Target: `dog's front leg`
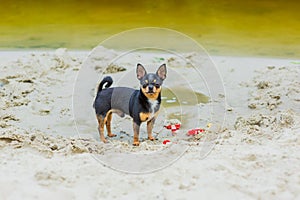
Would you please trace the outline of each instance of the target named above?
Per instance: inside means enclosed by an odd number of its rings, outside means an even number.
[[[135,146],[139,146],[139,135],[140,123],[133,122],[133,129],[134,133],[133,140],[133,145]]]
[[[152,141],[156,139],[152,136],[152,132],[153,128],[156,118],[157,117],[153,117],[152,119],[147,122],[147,127],[148,139]]]

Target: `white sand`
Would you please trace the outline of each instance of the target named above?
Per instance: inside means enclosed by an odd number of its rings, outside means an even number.
[[[54,52],[0,52],[0,108],[0,199],[130,199],[259,199],[300,199],[300,193],[300,80],[300,61],[277,59],[228,57],[212,57],[220,72],[226,92],[226,118],[225,125],[219,133],[207,133],[195,137],[182,139],[188,150],[176,161],[182,150],[162,145],[163,135],[155,142],[143,141],[138,149],[131,146],[131,136],[124,134],[123,138],[109,139],[111,143],[107,145],[100,143],[96,129],[96,123],[83,122],[83,127],[86,132],[79,138],[73,122],[72,105],[73,86],[80,66],[88,52],[68,52],[62,48]],[[116,171],[103,164],[96,158],[105,159],[106,164],[112,163],[139,169],[135,166],[130,166],[129,159],[120,160],[120,154],[137,155],[151,154],[158,164],[176,158],[173,164],[155,172],[143,174],[130,174]],[[204,159],[201,153],[209,134],[219,134],[218,139],[212,141],[216,146]],[[125,126],[131,120],[115,118],[116,123],[115,132],[125,129],[129,133],[130,129]],[[139,166],[150,170],[159,165],[152,161],[144,167],[142,161]],[[206,94],[205,87],[198,83],[199,91]],[[92,100],[94,91],[87,91]],[[169,64],[175,69],[176,60]],[[92,110],[91,103],[84,110]],[[201,105],[205,114],[207,105]],[[99,63],[105,64],[107,61],[99,59]],[[158,154],[165,150],[168,154]],[[202,119],[204,125],[208,119]],[[172,139],[171,134],[165,137]],[[95,117],[87,115],[87,119]],[[133,79],[133,85],[138,82]],[[119,72],[113,76],[118,77]]]

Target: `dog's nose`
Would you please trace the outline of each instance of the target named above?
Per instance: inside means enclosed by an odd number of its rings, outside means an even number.
[[[149,85],[148,88],[149,91],[153,91],[153,87],[154,89],[153,85]]]

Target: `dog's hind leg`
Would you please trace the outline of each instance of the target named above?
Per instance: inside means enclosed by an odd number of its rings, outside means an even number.
[[[96,115],[98,123],[98,129],[100,136],[100,140],[105,143],[107,143],[107,141],[104,136],[104,117],[100,115]]]
[[[113,111],[111,110],[107,113],[106,117],[106,121],[105,122],[107,131],[107,135],[110,137],[115,137],[116,135],[115,133],[114,135],[111,131],[111,125],[112,115]]]

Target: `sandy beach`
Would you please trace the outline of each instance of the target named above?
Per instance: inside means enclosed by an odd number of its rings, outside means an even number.
[[[0,172],[0,199],[143,199],[300,199],[300,62],[292,59],[216,56],[212,56],[209,60],[202,60],[198,67],[207,75],[200,79],[188,63],[198,56],[193,53],[185,54],[183,61],[171,55],[148,53],[134,53],[111,63],[110,59],[118,52],[100,48],[105,54],[94,57],[88,52],[59,49],[55,51],[0,51]],[[147,141],[145,131],[141,135],[141,146],[132,147],[131,118],[113,117],[113,131],[119,135],[109,140],[108,145],[100,142],[95,116],[93,112],[92,103],[97,85],[103,73],[111,75],[115,81],[115,86],[124,85],[135,88],[139,87],[133,71],[137,61],[144,61],[153,70],[162,62],[166,62],[169,69],[165,87],[175,94],[164,93],[163,108],[155,128],[157,141]],[[163,127],[164,120],[179,116],[184,126],[174,135]],[[212,90],[219,87],[216,77],[220,77],[224,93],[216,93],[219,99],[211,100]],[[207,130],[202,133],[194,136],[186,136],[186,130],[197,126]],[[212,116],[216,115],[225,121],[220,121],[209,118],[211,106],[224,103],[224,110],[216,108]],[[83,77],[82,66],[87,66],[87,73]],[[171,140],[172,144],[162,144],[165,139]],[[206,62],[213,63],[215,68],[209,68]],[[210,145],[209,149],[203,153],[206,144]],[[181,90],[181,86],[192,90]],[[212,122],[212,129],[206,126]]]

